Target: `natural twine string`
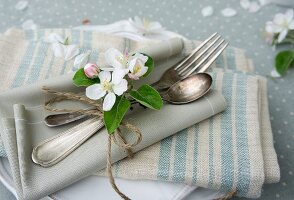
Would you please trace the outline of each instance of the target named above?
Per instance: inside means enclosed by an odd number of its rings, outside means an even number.
[[[44,106],[46,110],[53,112],[64,112],[79,113],[84,114],[89,116],[93,116],[103,118],[103,111],[101,103],[90,99],[84,96],[69,92],[61,92],[49,89],[49,88],[44,86],[42,89],[45,93],[51,94],[57,96],[52,98],[45,102]],[[115,182],[112,172],[112,164],[111,149],[112,141],[117,145],[125,149],[127,152],[129,158],[133,157],[132,147],[133,147],[140,143],[142,139],[141,131],[135,126],[131,124],[123,121],[117,131],[113,134],[109,135],[108,140],[108,145],[107,168],[107,172],[110,183],[112,187],[122,198],[126,200],[130,200],[130,198],[128,197],[119,190]],[[67,100],[71,100],[81,102],[92,106],[95,108],[86,110],[84,109],[74,109],[54,108],[52,104]],[[125,128],[135,134],[136,140],[132,143],[127,143],[122,134],[121,128]]]

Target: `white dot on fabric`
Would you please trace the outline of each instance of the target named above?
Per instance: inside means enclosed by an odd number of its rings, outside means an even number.
[[[286,182],[282,182],[283,187],[284,186],[287,186]]]
[[[276,197],[276,198],[280,198],[280,196],[277,192]]]
[[[290,174],[288,175],[293,175],[293,172],[291,171],[287,172]]]

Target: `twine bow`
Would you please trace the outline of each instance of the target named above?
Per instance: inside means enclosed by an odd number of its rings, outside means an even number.
[[[47,110],[53,112],[63,112],[80,113],[85,115],[103,118],[103,110],[101,104],[98,102],[90,99],[82,95],[77,94],[69,92],[61,92],[49,89],[48,87],[43,86],[42,89],[45,93],[54,95],[56,96],[45,102],[44,107]],[[115,182],[112,172],[112,160],[111,155],[112,141],[117,145],[125,149],[127,153],[129,158],[133,157],[132,147],[133,147],[140,143],[142,139],[141,131],[135,126],[129,123],[123,121],[119,127],[114,134],[109,134],[108,141],[108,145],[107,168],[107,172],[110,183],[112,187],[122,198],[126,200],[130,200],[130,198],[128,197],[119,190]],[[93,109],[87,109],[89,110],[81,109],[74,109],[54,108],[52,105],[59,102],[68,100],[76,101],[87,104],[93,107]],[[136,140],[132,143],[127,143],[123,136],[121,132],[121,128],[128,129],[131,133],[135,134]]]

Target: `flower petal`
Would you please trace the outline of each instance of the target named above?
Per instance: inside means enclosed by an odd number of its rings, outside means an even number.
[[[26,9],[28,5],[28,1],[20,1],[15,5],[15,9],[18,10],[22,10]]]
[[[285,19],[285,18],[284,14],[280,13],[279,13],[275,15],[273,22],[278,25],[282,25],[284,23]]]
[[[91,52],[92,51],[88,51],[85,53],[83,53],[77,56],[76,57],[74,61],[74,64],[73,69],[76,70],[80,68],[83,68],[87,63],[89,59]]]
[[[87,87],[86,90],[86,96],[91,99],[96,100],[100,99],[102,97],[106,94],[106,91],[104,91],[101,84],[94,84],[92,85]]]
[[[249,12],[254,13],[259,11],[261,7],[260,6],[257,2],[252,2],[250,3]]]
[[[137,73],[135,74],[139,77],[140,77],[144,75],[148,70],[148,67],[144,66],[142,66],[141,70]]]
[[[287,22],[291,22],[293,18],[294,14],[293,9],[288,9],[285,14],[285,19],[286,17]]]
[[[124,56],[121,52],[114,48],[112,48],[108,49],[105,53],[105,60],[107,64],[115,68],[124,68],[121,62],[118,61],[118,59],[123,59],[124,57]]]
[[[53,43],[52,45],[52,49],[55,57],[64,57],[64,48],[63,46],[65,45],[58,43]]]
[[[61,37],[62,36],[56,33],[51,33],[46,39],[45,37],[45,42],[52,43],[63,43],[65,39]]]
[[[66,61],[70,60],[75,57],[75,56],[79,54],[79,48],[75,45],[66,45],[62,46],[64,47],[64,58]]]
[[[288,32],[289,31],[285,29],[284,31],[283,29],[282,33],[281,31],[278,37],[278,41],[279,43],[283,41],[285,38]]]
[[[104,82],[105,81],[110,82],[111,78],[111,73],[108,71],[101,71],[98,76],[100,80],[100,82]]]
[[[127,80],[126,79],[122,79],[120,83],[118,84],[113,85],[113,89],[114,93],[118,95],[119,96],[123,94],[128,88],[127,84],[128,84]]]
[[[129,63],[128,67],[131,72],[133,73],[135,65],[136,65],[137,59],[138,58],[134,58],[130,60]]]
[[[250,6],[250,1],[248,0],[241,0],[240,3],[241,7],[245,9],[248,9]]]
[[[221,12],[223,16],[228,17],[232,17],[236,15],[237,14],[236,10],[235,10],[231,8],[226,8],[221,11]]]
[[[104,99],[103,104],[103,109],[104,111],[108,111],[112,109],[113,105],[115,104],[116,98],[115,94],[111,92],[107,94]]]
[[[280,75],[275,69],[271,71],[271,76],[275,78],[278,78],[282,76]]]
[[[100,67],[101,70],[106,71],[110,71],[108,72],[114,71],[115,68],[114,68],[110,66],[105,66],[107,67]]]
[[[294,28],[294,19],[291,23],[290,21],[289,28],[291,30],[293,30]]]
[[[203,17],[207,17],[212,15],[214,11],[212,7],[210,6],[206,6],[208,7],[204,7],[201,11]]]
[[[117,84],[120,83],[124,76],[126,75],[125,70],[119,69],[115,69],[112,74],[112,82],[113,84]]]
[[[136,58],[140,59],[144,65],[147,61],[148,59],[148,56],[146,56],[140,53],[137,53],[131,57],[130,60]]]

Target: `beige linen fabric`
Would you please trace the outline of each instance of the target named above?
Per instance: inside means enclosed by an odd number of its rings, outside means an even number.
[[[240,194],[244,196],[255,197],[259,195],[264,175],[265,177],[265,182],[275,182],[279,180],[279,170],[275,153],[272,141],[272,135],[268,118],[268,111],[265,91],[262,86],[259,88],[257,79],[251,76],[250,90],[255,96],[253,102],[257,102],[258,90],[261,95],[266,100],[261,99],[261,115],[265,116],[256,119],[255,129],[251,130],[252,141],[257,141],[254,145],[258,147],[252,149],[257,149],[261,146],[258,142],[258,136],[257,132],[261,133],[262,142],[263,159],[260,154],[261,150],[257,150],[256,154],[252,153],[249,155],[253,155],[251,164],[254,170],[250,172],[251,181],[248,194]],[[140,152],[133,160],[124,160],[115,165],[115,172],[118,177],[152,179],[160,179],[163,177],[158,177],[158,163],[160,148],[159,142]],[[214,164],[212,171],[206,170],[197,172],[202,175],[194,182],[192,171],[196,169],[188,158],[186,165],[187,174],[183,175],[184,179],[179,181],[189,183],[195,183],[200,186],[221,189],[222,180],[220,176],[222,175],[221,166],[217,164]],[[240,71],[252,71],[252,62],[246,59],[244,52],[238,49],[230,49],[221,56],[222,63],[216,63],[215,66],[222,67],[226,70],[232,70],[233,67]],[[89,46],[99,48],[100,52],[111,45],[116,46],[123,50],[122,40],[112,36],[107,36],[93,32],[91,37],[95,38]],[[52,69],[52,76],[56,76],[61,73],[60,66],[64,64],[62,60],[56,59]],[[209,167],[207,154],[200,154],[204,157],[199,158],[202,164],[196,171],[200,169],[206,169]],[[203,122],[199,126],[200,131],[208,135],[209,129],[209,121]],[[176,172],[171,163],[176,162],[171,160],[170,166],[171,168],[167,180],[176,181],[173,176]],[[217,133],[220,129],[221,118],[216,118],[212,129]],[[185,47],[184,51],[189,52],[198,42],[185,42]],[[49,65],[49,62],[44,63],[45,66],[41,68],[40,79],[45,78],[46,70]],[[195,127],[188,129],[188,140],[192,139],[197,131]],[[172,155],[176,155],[176,136],[172,136]],[[231,189],[237,188],[238,176],[237,171],[233,174],[234,180]],[[193,154],[192,147],[196,145],[188,141],[187,147],[187,155]],[[223,76],[221,72],[216,75],[216,80],[218,80],[218,87],[221,87]],[[221,140],[221,136],[213,137],[213,144],[217,144]],[[212,183],[207,179],[210,175],[208,172],[213,172],[215,175]],[[34,41],[39,40],[40,34],[31,35]],[[221,157],[214,156],[215,163],[221,163]],[[101,39],[107,38],[107,46],[100,43]],[[9,41],[17,35],[13,36],[8,34],[5,39]],[[70,36],[74,35],[69,30],[61,31]],[[66,64],[66,68],[69,72],[72,63],[70,62]],[[220,148],[214,148],[215,156],[220,152]],[[141,43],[129,45],[133,48],[137,48]],[[257,105],[250,110],[255,112],[259,109]],[[44,30],[47,35],[56,30]],[[86,46],[86,42],[81,39],[79,44]],[[200,138],[200,141],[207,141],[208,137]],[[238,168],[238,163],[234,161],[234,168]],[[209,148],[199,148],[205,152]],[[174,62],[174,60],[166,64],[167,66]],[[264,166],[262,161],[256,161],[256,159],[264,160]],[[236,145],[238,141],[232,137]],[[51,51],[48,49],[48,56],[50,56]],[[232,57],[236,57],[234,61],[231,60]],[[239,79],[236,74],[235,81]],[[25,35],[23,31],[18,33]],[[262,120],[259,125],[258,119]],[[98,60],[103,56],[99,55]],[[236,148],[233,155],[236,155]],[[19,40],[27,41],[23,38]],[[251,89],[255,87],[255,92]],[[82,33],[80,37],[86,34]],[[151,78],[151,82],[155,80]],[[10,84],[12,83],[10,78]],[[206,136],[204,134],[200,136]],[[263,148],[265,145],[267,148]]]

